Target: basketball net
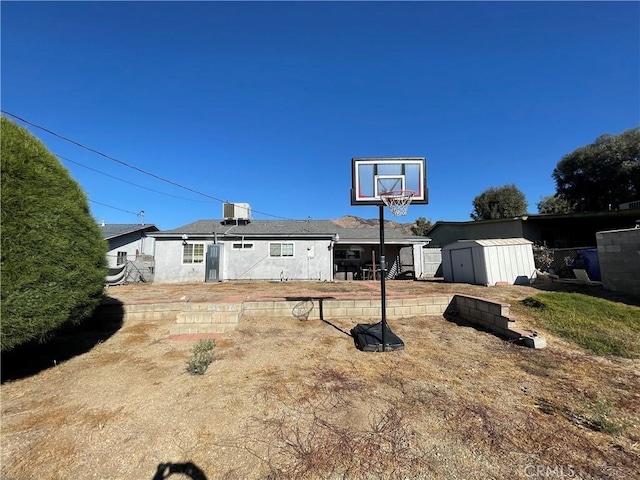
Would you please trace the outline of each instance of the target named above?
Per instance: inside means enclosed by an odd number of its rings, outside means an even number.
[[[383,202],[391,211],[394,216],[402,216],[406,215],[408,207],[414,196],[414,192],[410,190],[396,190],[394,191],[388,191],[380,194],[379,197]]]

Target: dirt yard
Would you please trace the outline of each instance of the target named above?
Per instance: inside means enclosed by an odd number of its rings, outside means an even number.
[[[362,319],[327,319],[332,325],[319,321],[301,321],[294,318],[268,319],[242,317],[239,329],[217,340],[213,361],[203,376],[191,375],[185,370],[194,342],[169,340],[170,322],[124,321],[92,346],[64,361],[48,358],[48,367],[30,375],[4,376],[1,391],[3,480],[51,479],[154,480],[163,479],[361,479],[466,479],[547,478],[640,479],[640,361],[594,356],[541,330],[518,301],[540,291],[533,287],[485,287],[435,282],[387,282],[387,296],[415,296],[446,292],[462,293],[512,303],[512,315],[523,327],[534,328],[547,337],[547,350],[529,350],[477,329],[435,317],[390,320],[391,329],[407,344],[402,352],[360,353],[346,333]],[[125,303],[182,300],[200,302],[324,295],[339,298],[379,298],[379,284],[372,282],[315,283],[252,282],[166,286],[132,285],[109,288],[106,294]],[[588,294],[605,295],[598,287],[579,287]],[[544,288],[562,289],[574,287],[554,284]]]

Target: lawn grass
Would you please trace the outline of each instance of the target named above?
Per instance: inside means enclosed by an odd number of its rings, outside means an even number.
[[[527,307],[543,328],[553,334],[575,343],[599,355],[613,355],[629,358],[640,358],[640,309],[607,300],[578,293],[553,292],[541,294],[526,298],[521,302]]]

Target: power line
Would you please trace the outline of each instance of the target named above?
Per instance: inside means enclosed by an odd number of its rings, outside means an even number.
[[[54,153],[55,156],[60,159],[77,165],[87,169],[98,173],[108,177],[133,186],[163,195],[171,197],[188,201],[198,202],[205,203],[212,203],[209,201],[202,200],[188,199],[188,198],[170,194],[152,189],[117,177],[106,173],[83,164],[79,162],[75,161]]]
[[[48,129],[39,125],[33,123],[23,118],[4,110],[0,110],[3,114],[8,115],[26,124],[50,134],[51,135],[75,145],[86,150],[144,174],[152,177],[156,179],[191,192],[222,203],[227,203],[223,200],[212,196],[180,184],[147,171],[101,152]],[[252,210],[254,213],[258,213],[267,216],[280,219],[291,220],[290,218],[275,215],[253,209]]]
[[[134,215],[138,216],[140,214],[126,210],[116,207],[103,203],[89,199],[89,202],[97,204],[110,208],[117,210]]]

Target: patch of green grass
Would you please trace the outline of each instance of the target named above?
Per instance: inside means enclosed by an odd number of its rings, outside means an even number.
[[[521,302],[528,308],[543,328],[553,334],[575,343],[599,355],[614,355],[629,358],[640,357],[640,310],[626,305],[578,293],[553,292],[541,294],[526,298]]]

